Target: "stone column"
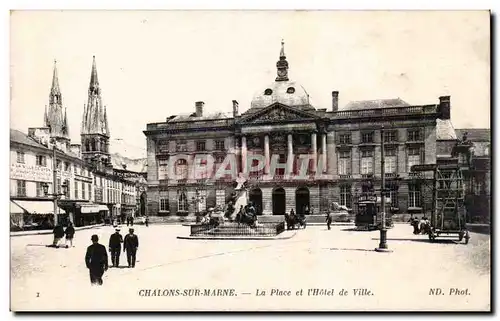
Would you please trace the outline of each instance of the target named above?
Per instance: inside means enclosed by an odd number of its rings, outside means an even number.
[[[327,171],[328,164],[327,163],[327,146],[326,133],[322,133],[322,155],[323,169],[323,173],[326,173]]]
[[[269,139],[269,135],[267,134],[265,135],[264,144],[264,149],[265,163],[264,172],[266,175],[269,174],[270,168],[270,158]]]
[[[244,174],[248,173],[247,172],[247,147],[246,138],[247,137],[243,136],[241,138],[241,167],[242,165],[241,172]]]
[[[312,172],[315,173],[316,173],[317,169],[317,136],[316,132],[313,132],[311,135],[311,140],[312,154],[313,152],[312,159],[313,164],[312,167]]]
[[[291,174],[293,170],[293,163],[294,159],[293,154],[293,138],[292,133],[289,133],[288,136],[288,140],[287,149],[288,153],[287,162],[287,169],[288,175],[292,175]]]
[[[330,175],[336,175],[337,173],[337,158],[335,146],[335,136],[334,132],[328,132],[327,135],[327,155],[328,153],[327,159],[328,157],[327,164],[327,173]]]

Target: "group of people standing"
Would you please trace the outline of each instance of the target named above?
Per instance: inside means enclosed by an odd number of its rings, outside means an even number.
[[[109,251],[111,255],[112,267],[119,267],[120,256],[123,242],[123,252],[126,252],[128,267],[135,268],[137,250],[139,246],[138,238],[133,228],[129,228],[129,233],[124,238],[120,233],[120,229],[116,228],[114,233],[110,236],[109,243]],[[99,239],[97,235],[92,235],[91,239],[92,243],[87,249],[85,260],[86,265],[89,270],[91,285],[102,285],[103,283],[102,277],[109,267],[108,262],[108,257],[106,249],[104,245],[98,243]]]
[[[417,235],[420,234],[428,234],[430,231],[431,227],[430,220],[425,216],[423,216],[420,220],[418,217],[414,217],[410,218],[409,222],[410,224],[413,228],[413,234]]]
[[[61,244],[64,237],[65,237],[65,242],[64,247],[69,248],[69,247],[73,247],[73,241],[75,233],[75,229],[72,223],[70,221],[67,226],[65,230],[62,224],[58,224],[54,227],[53,232],[54,237],[53,242],[53,244],[49,246],[59,248]]]

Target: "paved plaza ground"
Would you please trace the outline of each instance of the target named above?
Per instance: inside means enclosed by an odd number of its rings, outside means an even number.
[[[65,249],[46,248],[51,241],[51,235],[38,235],[11,237],[11,307],[14,311],[37,310],[108,310],[117,311],[140,310],[313,310],[317,311],[370,310],[490,310],[489,235],[473,234],[469,245],[446,241],[430,243],[425,236],[413,235],[410,225],[400,224],[387,232],[392,253],[379,253],[372,250],[378,245],[379,232],[353,231],[351,226],[335,226],[329,231],[323,226],[310,226],[286,240],[261,240],[257,241],[239,240],[215,241],[178,239],[177,235],[189,235],[189,227],[174,225],[135,226],[140,242],[136,269],[110,268],[105,274],[103,287],[91,287],[84,261],[84,256],[92,234],[98,234],[106,247],[113,227],[103,227],[76,232],[75,248]],[[172,294],[164,289],[181,290],[202,289],[234,289],[235,296],[159,296],[154,294]],[[311,296],[307,289],[333,289],[333,295]],[[429,290],[441,287],[444,295],[430,295]],[[450,289],[468,291],[462,295],[449,295]],[[120,264],[126,266],[126,256],[122,254]],[[369,290],[371,294],[361,291],[353,291],[358,288]],[[348,295],[339,295],[343,288]]]

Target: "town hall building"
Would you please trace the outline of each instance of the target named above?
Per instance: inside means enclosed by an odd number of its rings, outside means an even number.
[[[369,190],[379,190],[381,186],[381,139],[385,144],[385,166],[386,186],[390,191],[390,208],[393,213],[422,213],[430,211],[433,201],[422,192],[425,181],[433,178],[410,172],[411,165],[436,163],[437,142],[454,130],[450,120],[450,96],[441,96],[438,102],[425,105],[412,105],[398,98],[394,99],[354,101],[339,109],[339,91],[332,91],[332,103],[329,109],[313,106],[305,88],[288,77],[289,66],[282,43],[277,68],[277,77],[258,91],[244,112],[236,100],[232,100],[232,113],[205,113],[203,102],[195,102],[194,112],[186,115],[169,115],[164,121],[148,124],[144,133],[147,138],[148,215],[188,215],[216,206],[226,206],[237,184],[237,178],[225,176],[194,177],[189,175],[196,158],[202,155],[211,155],[214,161],[214,173],[222,166],[226,166],[228,157],[235,159],[238,175],[245,177],[248,197],[261,215],[281,215],[293,209],[297,213],[305,212],[322,215],[334,201],[351,209],[358,195]],[[255,164],[255,154],[265,161],[259,170],[251,172],[247,169]],[[307,176],[300,178],[292,176],[307,168]],[[274,159],[284,166],[272,166]],[[193,207],[199,198],[202,206]],[[309,155],[306,160],[300,155]],[[381,127],[385,132],[381,138]]]

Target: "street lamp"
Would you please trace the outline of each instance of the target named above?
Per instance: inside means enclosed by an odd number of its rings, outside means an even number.
[[[54,192],[52,193],[48,193],[48,190],[49,186],[47,183],[43,183],[42,186],[45,196],[51,196],[53,197],[54,207],[54,225],[57,226],[58,220],[58,201],[60,197],[67,194],[68,188],[69,187],[65,181],[61,186],[62,190],[62,192],[56,192],[56,184],[53,184],[54,188],[53,187]]]
[[[393,252],[388,248],[387,241],[386,215],[385,204],[385,198],[387,191],[385,184],[385,152],[384,147],[385,149],[384,142],[384,126],[382,126],[380,131],[381,135],[381,174],[382,178],[381,187],[381,211],[382,209],[381,217],[380,240],[379,247],[374,250],[380,252]]]

